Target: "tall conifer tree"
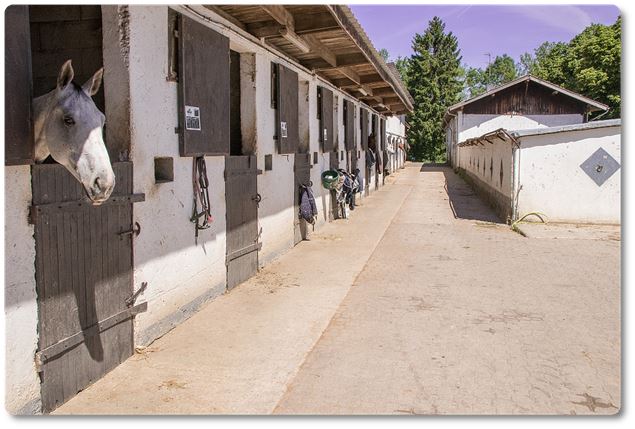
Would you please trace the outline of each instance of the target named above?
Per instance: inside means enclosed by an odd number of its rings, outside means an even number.
[[[414,111],[407,117],[411,127],[408,133],[408,138],[415,159],[420,160],[439,162],[445,160],[445,151],[443,121],[444,114],[449,106],[459,101],[463,86],[461,79],[462,71],[460,66],[461,58],[457,39],[451,32],[445,33],[445,25],[439,17],[434,17],[423,34],[415,34],[412,45],[414,53],[408,61],[407,76],[407,82],[408,88],[414,100]]]

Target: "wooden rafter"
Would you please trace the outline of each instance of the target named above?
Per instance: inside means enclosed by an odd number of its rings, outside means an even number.
[[[340,30],[340,28],[334,20],[330,13],[318,13],[314,14],[310,14],[294,16],[294,30],[298,35],[313,34],[317,34],[329,31]],[[250,23],[246,24],[246,31],[259,38],[275,37],[279,35],[279,31],[282,27],[281,23],[275,21],[265,21]]]
[[[359,74],[354,70],[350,67],[338,67],[337,70],[345,76],[356,84],[361,84],[361,80]]]
[[[279,24],[284,27],[293,32],[295,32],[295,21],[292,14],[286,10],[285,6],[279,5],[261,5],[260,7]]]
[[[283,5],[262,5],[261,8],[275,20],[281,27],[277,33],[304,53],[311,52],[319,56],[330,65],[337,65],[335,54],[323,45],[316,36],[309,34],[302,36],[296,33],[296,22],[294,17]]]
[[[204,5],[205,8],[210,10],[217,14],[228,21],[235,25],[241,29],[247,31],[247,27],[242,22],[237,19],[232,15],[226,12],[218,6],[212,5]]]
[[[280,29],[279,34],[284,38],[304,53],[308,53],[312,50],[308,43],[301,37],[287,27]]]
[[[312,54],[313,53],[319,56],[325,61],[332,66],[337,66],[337,59],[334,53],[330,50],[315,36],[311,34],[307,34],[300,37],[309,45]]]
[[[305,61],[305,65],[310,69],[318,72],[335,70],[340,67],[351,66],[364,65],[369,64],[368,59],[362,54],[347,54],[343,55],[335,55],[336,64],[334,66],[329,64],[324,64],[324,62],[320,60],[309,60]]]

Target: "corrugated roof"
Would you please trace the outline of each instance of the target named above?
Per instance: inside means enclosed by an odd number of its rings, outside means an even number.
[[[503,90],[527,81],[531,81],[563,94],[569,97],[577,100],[588,105],[591,109],[588,111],[605,111],[610,108],[606,105],[596,101],[547,81],[531,75],[525,75],[518,78],[490,90],[482,94],[464,101],[454,104],[448,108],[447,112],[451,113],[467,105]]]

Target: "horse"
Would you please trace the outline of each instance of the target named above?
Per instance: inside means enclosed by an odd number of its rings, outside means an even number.
[[[57,77],[57,86],[52,91],[33,100],[35,151],[35,163],[42,163],[50,156],[57,162],[65,167],[82,185],[93,205],[100,205],[109,198],[115,186],[115,177],[103,137],[103,128],[105,121],[105,116],[96,106],[92,98],[98,91],[101,85],[103,74],[103,67],[81,86],[73,82],[74,74],[71,60],[67,60],[62,66]]]

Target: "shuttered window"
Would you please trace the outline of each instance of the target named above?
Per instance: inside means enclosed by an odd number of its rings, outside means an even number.
[[[368,110],[362,108],[361,111],[360,119],[361,123],[361,140],[362,150],[367,150],[368,148]]]
[[[276,135],[278,143],[278,152],[281,154],[287,154],[294,153],[298,150],[299,144],[298,102],[298,74],[283,65],[278,65],[276,90],[277,94],[276,125]]]
[[[346,150],[356,150],[355,133],[355,107],[353,103],[348,100],[344,100],[345,108],[345,144]]]
[[[31,108],[32,92],[31,53],[30,31],[28,6],[20,5],[11,5],[5,11],[5,165],[33,164],[34,152],[32,113]]]
[[[333,118],[334,114],[333,99],[333,92],[323,87],[319,87],[321,96],[320,109],[321,109],[320,118],[320,141],[322,144],[322,148],[323,152],[330,152],[334,150],[334,141]]]
[[[230,53],[228,38],[193,20],[181,15],[179,19],[179,110],[180,156],[228,155],[230,151]]]

